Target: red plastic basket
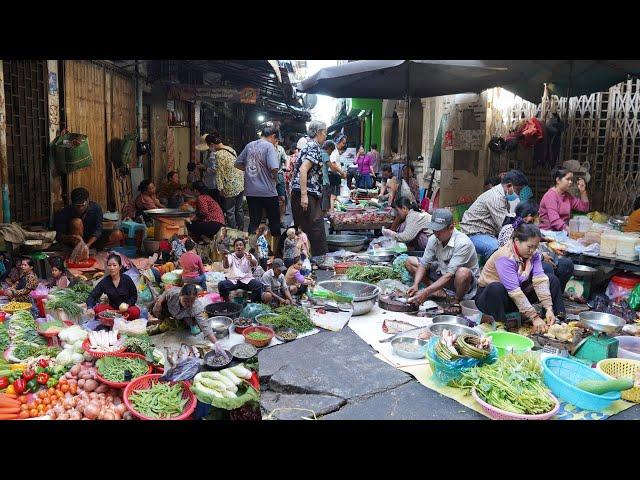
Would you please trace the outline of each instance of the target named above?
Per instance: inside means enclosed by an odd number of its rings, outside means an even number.
[[[99,321],[104,325],[109,327],[113,327],[115,320],[115,318],[109,317],[104,317],[101,312],[98,316]],[[122,313],[121,315],[126,321],[129,317],[129,313]],[[115,309],[108,309],[110,310],[106,310],[103,312],[114,311],[118,311]]]
[[[137,412],[129,400],[129,397],[137,390],[141,390],[149,388],[158,381],[162,374],[151,374],[136,378],[129,383],[125,388],[123,394],[123,400],[129,411],[136,417],[143,420],[186,420],[192,415],[196,408],[197,404],[197,399],[190,389],[190,382],[181,382],[183,385],[183,397],[187,402],[182,413],[178,416],[167,419],[159,419],[148,417]]]
[[[90,349],[90,342],[88,338],[82,344],[83,349],[91,356],[95,358],[101,358],[108,355],[121,354],[125,352],[127,346],[123,346],[122,349],[112,352],[101,352],[95,351]],[[118,338],[121,338],[121,335],[118,335]]]
[[[69,260],[67,260],[66,265],[69,268],[89,268],[96,264],[96,259],[94,258],[90,258],[85,261],[81,262],[72,262]]]
[[[134,377],[131,381],[127,382],[114,382],[107,380],[100,375],[99,370],[96,365],[96,371],[95,376],[100,382],[105,384],[113,388],[119,389],[124,388],[132,381],[139,377]],[[120,358],[138,358],[146,361],[145,357],[142,355],[134,353],[113,353],[115,354],[108,353],[101,358],[109,356]],[[148,369],[146,375],[150,374],[152,371],[152,366],[148,364]]]
[[[549,392],[548,395],[555,404],[554,408],[549,412],[542,414],[535,414],[531,415],[517,414],[500,409],[489,404],[481,399],[476,392],[475,388],[472,388],[471,393],[475,401],[478,402],[491,419],[498,420],[547,420],[556,415],[560,408],[560,404],[557,398]]]
[[[57,337],[59,332],[49,332],[49,333],[38,330],[38,332],[40,335],[49,339]],[[64,324],[69,327],[74,325],[74,323],[70,321],[63,321]]]

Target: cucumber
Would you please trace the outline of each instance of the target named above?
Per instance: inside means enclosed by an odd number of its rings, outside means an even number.
[[[602,380],[587,380],[576,383],[576,387],[588,392],[599,395],[614,391],[622,391],[630,389],[634,386],[633,380],[626,378],[618,378],[620,379]]]

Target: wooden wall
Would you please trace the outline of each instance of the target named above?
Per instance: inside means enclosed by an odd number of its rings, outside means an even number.
[[[68,177],[68,192],[81,185],[90,191],[91,199],[99,203],[103,209],[113,208],[113,193],[110,185],[111,173],[110,161],[120,152],[121,141],[125,134],[135,132],[135,84],[133,80],[96,64],[87,61],[65,60],[65,111],[67,128],[71,131],[88,135],[94,163],[89,167],[71,173]]]

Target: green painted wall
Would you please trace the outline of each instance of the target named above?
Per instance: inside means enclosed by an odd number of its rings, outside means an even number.
[[[365,116],[364,135],[364,144],[367,151],[370,149],[372,143],[376,143],[379,150],[381,146],[382,114],[382,99],[369,99],[353,98],[347,100],[347,114],[350,116],[356,116],[362,111],[370,111],[372,115]]]

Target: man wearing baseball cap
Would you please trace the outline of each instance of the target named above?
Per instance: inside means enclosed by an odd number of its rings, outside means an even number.
[[[457,314],[461,313],[459,302],[464,299],[471,299],[475,296],[479,271],[478,259],[474,245],[468,237],[454,228],[452,213],[446,209],[436,209],[432,215],[431,221],[425,226],[434,233],[429,239],[422,258],[418,261],[414,256],[407,260],[406,266],[410,273],[414,274],[414,283],[408,292],[410,296],[409,302],[420,305],[435,293],[443,289],[454,291],[455,302],[444,313],[449,314]],[[420,291],[419,286],[421,281],[428,285]]]
[[[262,301],[266,304],[273,304],[277,306],[284,305],[289,305],[293,303],[293,299],[285,281],[284,272],[286,270],[283,259],[275,258],[272,264],[272,268],[265,272],[262,277],[262,281],[265,287],[262,296]]]

